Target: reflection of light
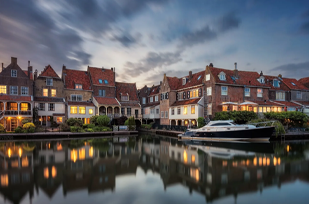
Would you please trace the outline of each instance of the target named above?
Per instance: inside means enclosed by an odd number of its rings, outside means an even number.
[[[233,162],[232,164],[235,168],[238,164],[237,162]]]
[[[199,170],[197,168],[195,172],[196,174],[196,181],[199,181]]]
[[[62,146],[61,143],[57,143],[57,149],[58,151],[62,150]]]
[[[57,170],[55,166],[52,166],[52,178],[55,178],[57,174]]]
[[[289,144],[288,146],[287,144],[287,152],[289,152],[290,148]]]
[[[49,170],[47,166],[45,169],[44,167],[44,178],[47,178],[45,179],[49,178]]]
[[[266,158],[264,156],[263,161],[263,166],[266,166]]]
[[[280,165],[281,161],[280,157],[279,159],[278,157],[278,165]]]
[[[183,154],[184,159],[184,163],[187,163],[187,152],[185,150]]]
[[[8,178],[8,174],[4,174],[6,175],[1,175],[1,186],[8,186],[8,182],[9,182]]]
[[[48,149],[50,149],[50,143],[48,143]]]
[[[83,148],[79,150],[79,158],[80,160],[84,160],[85,158],[85,148]]]
[[[222,161],[222,166],[227,166],[227,161]]]
[[[8,156],[10,159],[11,155],[11,149],[9,147],[8,152]]]
[[[275,156],[273,159],[274,166],[278,165],[277,164],[277,158]]]
[[[262,158],[260,156],[259,161],[259,166],[262,166]]]
[[[254,166],[258,165],[257,164],[257,158],[255,157],[253,161]]]
[[[19,156],[20,158],[22,154],[22,150],[19,146],[18,154],[19,152]]]
[[[271,165],[270,164],[270,160],[271,159],[267,158],[267,166]]]
[[[75,163],[76,162],[77,156],[77,152],[74,148],[71,152],[71,161],[72,159]]]
[[[195,163],[195,155],[192,155],[191,158],[191,162],[194,163]]]
[[[25,157],[23,158],[22,159],[22,167],[28,167],[29,164],[28,159],[29,158]]]
[[[246,165],[249,166],[250,162],[250,161],[251,160],[247,159]]]
[[[93,147],[91,146],[89,150],[89,157],[93,157]]]

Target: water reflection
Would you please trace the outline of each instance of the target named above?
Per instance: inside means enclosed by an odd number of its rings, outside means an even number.
[[[184,142],[169,138],[144,136],[137,137],[117,137],[110,139],[99,138],[87,140],[72,140],[36,142],[20,142],[0,143],[0,192],[5,199],[13,203],[30,202],[43,191],[52,201],[57,190],[61,187],[63,197],[76,195],[70,193],[80,190],[86,190],[91,195],[98,192],[103,193],[107,191],[114,192],[116,187],[116,178],[120,176],[136,177],[137,167],[141,168],[145,173],[149,171],[159,174],[163,184],[164,190],[176,185],[184,186],[190,194],[194,191],[205,197],[206,202],[214,201],[227,196],[233,196],[236,201],[238,196],[251,192],[262,191],[267,187],[272,186],[280,187],[284,184],[296,180],[309,181],[309,143],[236,143]]]

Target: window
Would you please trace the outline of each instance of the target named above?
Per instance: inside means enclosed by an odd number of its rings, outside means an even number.
[[[250,88],[245,88],[245,97],[250,97]]]
[[[206,77],[206,81],[209,81],[210,79],[210,74],[207,74]]]
[[[294,86],[296,86],[296,84],[292,82],[290,83]]]
[[[212,94],[212,87],[207,87],[207,96],[211,96]]]
[[[181,113],[181,108],[179,106],[177,109],[177,115],[180,115]]]
[[[21,111],[27,111],[28,109],[28,103],[21,103]]]
[[[71,95],[71,100],[74,101],[82,101],[82,95],[77,95],[73,94],[75,95]]]
[[[108,81],[106,80],[103,81],[105,82],[103,83],[108,84]]]
[[[186,83],[186,78],[183,78],[182,81],[182,85],[185,85]]]
[[[48,89],[43,89],[43,96],[48,97]]]
[[[105,97],[106,95],[105,90],[99,90],[99,96],[101,96]]]
[[[93,113],[93,109],[89,109],[89,114],[92,115]]]
[[[79,107],[79,114],[85,114],[86,113],[85,108],[86,107]]]
[[[297,99],[302,99],[302,95],[301,91],[297,91],[297,97],[296,95]]]
[[[146,98],[144,96],[142,99],[142,104],[146,104]]]
[[[11,77],[17,77],[17,70],[12,69],[11,72]]]
[[[208,104],[207,107],[207,115],[212,115],[212,104]]]
[[[168,111],[165,111],[165,118],[168,118]]]
[[[284,102],[285,98],[285,92],[276,92],[276,100],[281,100],[282,101],[283,100]]]
[[[154,114],[154,109],[150,109],[150,113],[153,114]]]
[[[158,101],[158,95],[155,96],[155,101]]]
[[[191,114],[195,114],[195,106],[193,104],[191,107]]]
[[[220,80],[226,80],[226,77],[224,73],[221,73],[219,76]]]
[[[263,97],[263,89],[257,89],[257,97]]]
[[[62,117],[57,117],[57,123],[62,123]]]
[[[174,109],[174,107],[171,111],[171,115],[174,115],[174,111],[175,113]]]
[[[161,118],[164,118],[164,111],[161,111]]]
[[[159,109],[156,109],[156,114],[159,114]]]
[[[187,113],[187,106],[184,106],[184,109],[183,114],[186,115]]]
[[[222,86],[221,89],[221,95],[228,95],[228,87],[226,86]]]
[[[131,108],[127,108],[127,115],[130,116],[131,116]]]
[[[51,97],[56,97],[56,89],[51,89]]]
[[[39,103],[39,110],[41,111],[45,111],[45,103]]]
[[[129,101],[129,96],[127,95],[122,95],[121,98],[122,101]]]
[[[82,84],[75,84],[75,89],[82,89]]]
[[[49,103],[48,106],[48,110],[50,111],[54,111],[55,109],[55,104],[53,103]]]
[[[278,80],[274,80],[273,83],[274,88],[275,87],[279,87],[279,81]]]
[[[238,106],[233,106],[232,110],[234,111],[238,111]]]
[[[21,87],[21,95],[28,95],[29,94],[28,89],[28,87]]]
[[[121,114],[125,114],[125,108],[121,108]]]
[[[73,114],[77,114],[77,107],[75,106],[71,106],[70,109],[70,113]]]
[[[47,78],[46,81],[46,85],[49,86],[53,86],[53,79],[51,78]]]
[[[102,79],[99,79],[99,83],[102,84],[103,83]]]
[[[150,97],[150,102],[153,102],[153,97]]]
[[[17,95],[18,93],[18,87],[16,86],[10,86],[10,94],[13,95]]]
[[[6,86],[5,85],[1,85],[0,88],[0,94],[6,94],[7,93]]]

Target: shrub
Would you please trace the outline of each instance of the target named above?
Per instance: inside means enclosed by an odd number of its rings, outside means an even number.
[[[19,127],[15,128],[15,133],[23,133],[23,128],[21,126],[17,126]]]
[[[23,125],[24,132],[29,133],[34,133],[35,131],[35,125],[32,123],[30,122]]]
[[[5,133],[6,131],[3,125],[1,123],[0,125],[0,133]]]
[[[64,123],[63,123],[61,124],[60,125],[60,131],[67,132],[71,131],[70,130],[70,126],[68,124]]]
[[[87,127],[86,132],[94,132],[92,128],[88,128]]]
[[[82,127],[83,123],[83,121],[79,119],[71,118],[70,118],[65,122],[70,126],[77,126]]]
[[[102,132],[103,128],[98,126],[95,126],[93,129],[94,132]]]
[[[278,120],[279,121],[284,125],[299,127],[301,127],[306,123],[308,122],[308,116],[304,113],[296,111],[289,111],[287,112],[272,112],[264,113],[265,118],[270,119]]]
[[[88,128],[88,124],[83,124],[82,127],[83,129],[87,129]]]
[[[98,125],[97,120],[98,117],[100,117],[96,115],[91,117],[90,118],[90,123],[96,125]]]
[[[106,115],[101,115],[97,118],[97,122],[99,126],[107,126],[109,124],[110,120],[110,118]]]
[[[256,119],[258,118],[257,114],[252,111],[230,111],[228,112],[217,112],[215,115],[214,120],[233,120],[235,123],[240,124],[244,124],[251,120]]]
[[[128,119],[128,123],[129,129],[130,131],[135,130],[135,124],[136,126],[135,122],[135,118],[133,116]]]
[[[152,125],[153,124],[143,124],[142,123],[141,128],[147,129],[151,129]]]
[[[23,119],[21,120],[22,124],[23,126],[24,124],[32,122],[31,119]]]
[[[88,124],[88,128],[94,128],[96,126],[93,124]]]
[[[70,131],[73,132],[84,132],[82,131],[83,129],[81,127],[77,126],[70,126]]]
[[[205,121],[203,117],[198,117],[198,128],[200,128],[204,126],[205,126]]]
[[[129,119],[127,119],[124,123],[124,125],[128,126],[129,124]]]

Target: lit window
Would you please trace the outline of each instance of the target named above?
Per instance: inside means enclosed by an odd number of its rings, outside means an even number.
[[[57,170],[55,166],[52,166],[52,178],[55,178],[57,174]]]
[[[245,88],[245,95],[246,97],[250,97],[250,88]]]
[[[183,114],[186,115],[187,113],[187,106],[184,106],[184,109]]]
[[[222,86],[221,89],[221,95],[228,95],[228,87],[226,86]]]
[[[210,79],[210,74],[207,74],[206,77],[206,81],[209,81]]]
[[[77,107],[75,106],[71,106],[70,109],[70,113],[73,114],[77,114]]]
[[[85,107],[79,107],[79,114],[85,114]]]
[[[228,106],[227,105],[223,105],[222,107],[222,111],[227,111]]]
[[[21,103],[21,111],[27,111],[28,109],[28,103]]]
[[[12,68],[11,73],[11,77],[17,77],[17,70],[13,70]]]
[[[8,176],[8,174],[3,174],[5,175],[1,175],[1,186],[8,186],[9,181]]]
[[[13,95],[17,95],[18,93],[18,87],[16,86],[10,86],[10,94]]]
[[[27,157],[23,157],[22,160],[22,167],[28,167],[29,163],[28,158]]]
[[[75,89],[82,89],[82,84],[75,84]]]
[[[233,111],[238,111],[238,106],[233,106]]]
[[[191,114],[195,114],[195,106],[193,106],[195,105],[191,106]]]
[[[93,147],[90,147],[89,152],[89,157],[93,157]]]
[[[257,97],[263,97],[263,89],[257,89]]]
[[[48,106],[48,111],[55,111],[55,104],[53,103],[49,103]]]
[[[211,96],[212,94],[212,87],[207,87],[207,96]]]
[[[47,78],[46,81],[46,85],[49,86],[53,86],[53,79],[51,78]]]
[[[39,110],[41,111],[45,111],[45,103],[39,103]]]
[[[102,84],[103,83],[102,79],[99,79],[99,83]]]
[[[104,83],[107,84],[108,84],[108,82],[105,78]]]
[[[44,178],[47,178],[45,179],[49,178],[49,171],[48,167],[45,167],[44,170]]]
[[[43,89],[43,96],[48,97],[48,89]]]
[[[191,163],[194,164],[195,162],[195,155],[191,155]]]
[[[92,115],[93,113],[93,109],[89,109],[89,114]]]
[[[0,94],[6,94],[7,92],[6,86],[5,85],[1,85],[0,88]]]
[[[62,117],[57,117],[57,123],[62,123]]]
[[[82,101],[82,95],[71,95],[71,100],[74,101]]]
[[[51,97],[56,97],[56,89],[51,89]]]

